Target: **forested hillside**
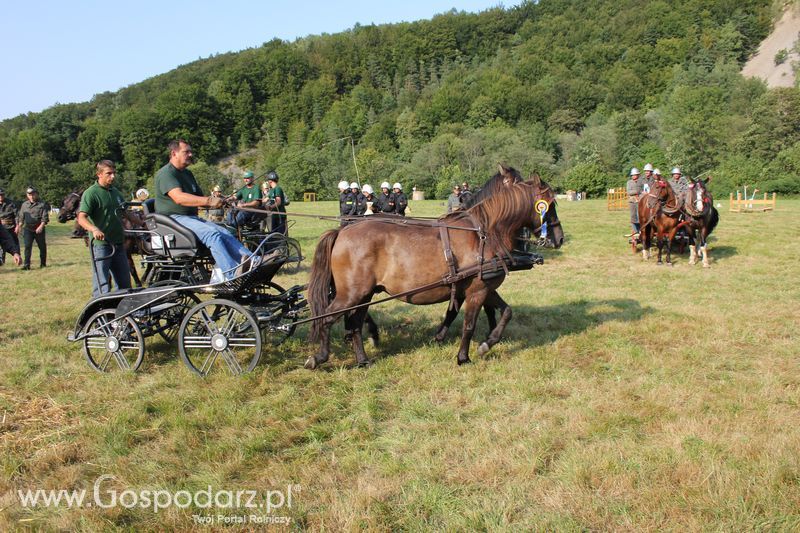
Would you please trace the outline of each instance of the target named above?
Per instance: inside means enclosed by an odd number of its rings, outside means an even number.
[[[191,141],[199,162],[192,168],[204,186],[227,181],[215,164],[222,157],[241,152],[236,162],[260,172],[277,169],[288,192],[296,199],[304,189],[315,189],[322,198],[332,198],[339,179],[356,179],[353,150],[362,182],[399,181],[442,197],[454,180],[484,181],[501,160],[528,172],[536,170],[559,186],[601,194],[606,187],[624,183],[626,170],[649,160],[664,170],[679,164],[690,176],[711,170],[718,195],[744,183],[768,191],[799,192],[800,184],[800,89],[767,90],[761,82],[740,77],[739,68],[767,34],[777,13],[771,0],[545,0],[474,14],[452,11],[427,21],[379,26],[358,26],[339,34],[307,37],[291,43],[273,40],[258,48],[203,59],[113,93],[98,94],[88,103],[59,105],[0,123],[0,184],[18,198],[29,183],[37,184],[51,202],[92,179],[92,163],[105,157],[119,162],[122,187],[128,191],[148,182],[166,159],[165,143],[178,135]]]

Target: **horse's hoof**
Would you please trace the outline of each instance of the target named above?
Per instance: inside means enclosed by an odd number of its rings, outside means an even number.
[[[358,362],[357,366],[360,368],[367,368],[371,366],[372,366],[372,361],[368,359],[362,362]]]
[[[370,345],[374,348],[376,348],[378,345],[378,339],[375,337],[368,337],[368,341]]]
[[[490,347],[486,342],[482,342],[479,346],[477,350],[478,355],[482,357],[483,356],[490,351]]]
[[[663,262],[662,261],[658,261],[657,264],[657,266],[663,266]]]
[[[672,262],[667,262],[667,264],[666,262],[667,266],[671,267],[674,266]]]
[[[467,364],[471,364],[472,362],[469,358],[468,356],[467,358],[463,360],[459,359],[457,362],[459,366]]]
[[[703,268],[711,268],[710,265],[711,264],[703,264]]]
[[[309,357],[308,357],[303,367],[310,370],[314,370],[317,366],[316,360],[315,357],[311,356]]]

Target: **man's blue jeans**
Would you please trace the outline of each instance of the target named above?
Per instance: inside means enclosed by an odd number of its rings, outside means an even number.
[[[109,244],[93,244],[94,257],[96,262],[92,277],[93,284],[92,296],[94,297],[107,293],[111,291],[111,276],[112,276],[117,289],[127,289],[131,288],[131,282],[129,265],[124,245],[122,244],[113,245]]]
[[[185,215],[170,215],[173,219],[193,232],[201,242],[208,247],[217,265],[223,272],[227,280],[235,276],[235,270],[242,260],[242,256],[247,257],[253,255],[233,235],[214,223],[195,216]]]

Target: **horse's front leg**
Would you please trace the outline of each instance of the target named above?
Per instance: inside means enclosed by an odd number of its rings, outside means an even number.
[[[702,253],[702,263],[704,268],[710,268],[707,251],[707,236],[705,226],[700,232],[700,249]]]
[[[463,300],[456,299],[455,305],[454,307],[449,305],[445,316],[434,337],[434,340],[439,343],[443,342],[450,326],[457,316],[460,308],[463,302]]]
[[[128,249],[126,249],[126,253],[128,261],[130,273],[134,281],[136,287],[142,287],[142,283],[137,271],[132,255]]]
[[[492,314],[494,314],[494,309],[499,307],[501,314],[500,322],[490,329],[490,333],[486,340],[478,346],[478,356],[484,356],[494,345],[498,343],[506,326],[512,317],[512,312],[510,307],[494,290],[483,305],[485,310],[489,305],[492,310]]]
[[[658,250],[657,265],[663,265],[662,258],[662,251],[664,243],[664,235],[660,230],[656,232],[656,241]]]
[[[349,325],[351,326],[352,336],[352,344],[357,360],[358,366],[363,367],[369,366],[370,361],[367,357],[363,344],[362,332],[362,328],[365,318],[368,313],[368,307],[356,309],[349,319]]]
[[[469,358],[469,348],[474,332],[478,314],[485,298],[485,291],[482,296],[473,295],[467,298],[465,306],[465,314],[461,342],[457,358],[458,365],[462,365],[471,362]]]

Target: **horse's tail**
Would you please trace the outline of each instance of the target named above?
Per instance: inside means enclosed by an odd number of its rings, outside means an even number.
[[[706,235],[710,235],[711,233],[717,225],[719,221],[719,214],[716,208],[712,204],[709,217],[708,228]]]
[[[322,235],[315,251],[311,269],[307,296],[313,316],[318,316],[324,313],[332,298],[334,288],[331,267],[331,257],[334,244],[338,236],[339,229],[328,231]],[[314,320],[311,325],[310,336],[311,341],[318,341],[320,337],[321,320]]]

